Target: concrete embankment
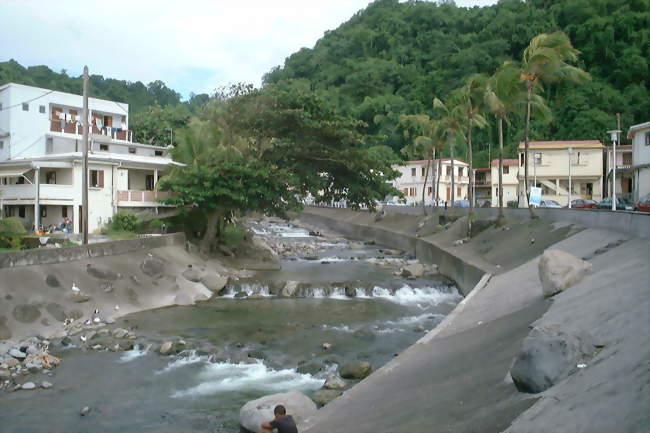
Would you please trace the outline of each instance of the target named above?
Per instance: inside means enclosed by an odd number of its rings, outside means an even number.
[[[454,246],[453,240],[462,238],[462,223],[453,224],[444,231],[430,236],[417,237],[419,216],[388,212],[383,220],[375,222],[372,214],[338,209],[309,208],[300,219],[362,238],[373,238],[388,245],[406,249],[422,257],[427,253],[434,262],[448,253],[464,265],[440,267],[441,271],[460,282],[468,296],[447,319],[413,346],[310,418],[302,428],[308,432],[410,432],[415,431],[486,432],[643,432],[650,423],[650,337],[647,331],[650,318],[650,287],[648,280],[650,245],[647,238],[633,237],[624,230],[607,230],[555,219],[508,221],[506,228],[489,227],[462,245]],[[510,379],[509,370],[531,326],[559,327],[567,332],[588,332],[600,350],[590,362],[568,377],[540,394],[519,393]],[[579,283],[549,300],[544,299],[538,273],[539,254],[549,246],[592,262],[593,271]],[[479,275],[458,279],[464,268],[483,271],[482,280]],[[466,287],[478,277],[480,281],[472,291]],[[425,253],[422,243],[437,246]]]
[[[190,281],[181,275],[191,265],[201,268],[210,267],[197,257],[185,252],[185,237],[181,234],[161,237],[112,242],[78,247],[26,251],[2,255],[0,274],[0,339],[20,339],[31,335],[56,336],[66,318],[86,320],[92,316],[95,309],[99,309],[102,319],[113,319],[132,312],[176,304],[188,304],[201,299],[206,299],[212,294],[202,283]],[[3,267],[13,263],[15,267]]]

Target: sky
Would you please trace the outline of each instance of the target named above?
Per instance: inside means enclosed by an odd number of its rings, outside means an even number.
[[[365,0],[114,0],[103,2],[92,0],[61,0],[54,2],[43,0],[0,0],[0,61],[14,59],[24,66],[46,65],[56,71],[64,69],[71,75],[79,75],[86,63],[91,73],[113,78],[147,83],[160,79],[187,98],[190,92],[209,93],[218,87],[236,82],[249,82],[259,86],[263,75],[275,66],[283,64],[285,58],[304,47],[312,48],[327,30],[333,30],[370,2]],[[497,0],[455,0],[458,6],[468,7],[494,4]]]

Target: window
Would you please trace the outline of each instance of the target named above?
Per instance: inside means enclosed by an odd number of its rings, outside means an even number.
[[[457,187],[457,192],[456,194],[458,199],[461,195],[461,187]]]
[[[650,131],[649,131],[645,133],[645,146],[650,146]]]
[[[451,168],[450,166],[446,166],[446,174],[447,176],[451,175]]]
[[[154,187],[154,175],[146,175],[145,178],[145,190],[149,191],[153,191]]]
[[[129,152],[131,154],[135,154],[136,152],[136,148],[134,147],[129,147],[128,153]]]
[[[39,113],[43,114],[47,111],[45,111],[45,107],[44,105],[40,105],[39,108]]]
[[[2,111],[3,107],[2,103],[0,103],[0,111]]]
[[[163,156],[163,151],[155,150],[157,151],[154,151],[155,156]]]
[[[520,153],[520,164],[518,165],[523,166],[524,166],[524,153]]]
[[[409,195],[412,196],[416,196],[417,192],[416,188],[409,188]]]
[[[89,185],[94,188],[103,188],[104,186],[104,171],[102,170],[90,170],[90,180]]]
[[[503,174],[509,174],[509,166],[503,166]]]
[[[411,168],[411,176],[414,177],[416,176],[416,168]]]
[[[40,208],[40,214],[41,218],[43,218],[47,217],[47,206],[43,205],[41,205]]]
[[[56,184],[56,173],[55,171],[51,171],[46,173],[46,184]]]
[[[25,218],[25,207],[24,205],[20,205],[19,207],[18,205],[18,216],[21,218]]]
[[[29,111],[29,104],[27,103],[22,103],[22,110],[25,111]]]
[[[108,144],[100,144],[99,149],[101,151],[108,151],[109,149],[109,148]]]
[[[61,214],[62,218],[66,218],[68,217],[68,213],[67,206],[62,206],[61,209]]]
[[[458,171],[458,176],[463,176],[464,174],[464,168],[462,167],[460,167]]]
[[[25,182],[25,178],[23,176],[19,176],[17,179],[16,184],[24,184]]]
[[[51,137],[47,137],[46,140],[46,153],[48,154],[53,153],[53,138]]]
[[[4,147],[4,141],[0,141],[0,149],[3,149]]]
[[[433,187],[429,186],[428,189],[428,195],[431,196],[433,192]]]
[[[425,176],[425,168],[423,167],[421,167],[421,176]]]

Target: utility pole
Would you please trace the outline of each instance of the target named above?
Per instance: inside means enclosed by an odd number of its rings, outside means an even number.
[[[572,206],[571,207],[572,191],[572,171],[571,173],[572,158],[573,148],[569,146],[568,151],[568,202],[568,206],[569,210]]]
[[[89,82],[88,67],[84,65],[83,76],[83,116],[82,120],[83,134],[82,155],[83,153],[82,172],[82,222],[83,244],[88,245],[88,159],[88,146],[89,124],[88,96]]]
[[[619,144],[621,130],[620,129],[620,113],[617,113],[617,125],[618,129],[616,130],[609,131],[613,149],[612,150],[612,195],[611,197],[612,201],[612,205],[611,210],[616,211],[617,204],[616,189],[616,170],[617,166],[616,153],[616,145]]]

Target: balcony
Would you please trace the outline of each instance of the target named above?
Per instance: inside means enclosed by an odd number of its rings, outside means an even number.
[[[14,184],[12,185],[4,185],[0,186],[0,196],[3,201],[33,201],[36,197],[36,186],[32,184]],[[53,184],[40,184],[39,195],[41,202],[48,200],[67,201],[72,201],[74,192],[72,185]]]
[[[161,203],[157,200],[162,200],[170,197],[172,193],[164,191],[134,190],[122,190],[117,192],[117,196],[118,206],[130,206],[134,207],[153,206],[170,206]]]
[[[106,136],[112,139],[117,140],[132,142],[133,134],[131,130],[124,130],[107,127],[98,128],[94,125],[91,126],[91,134]],[[56,119],[50,119],[50,131],[52,132],[65,133],[77,135],[83,135],[83,128],[79,122],[68,122]]]

